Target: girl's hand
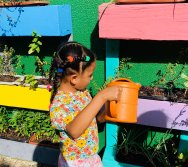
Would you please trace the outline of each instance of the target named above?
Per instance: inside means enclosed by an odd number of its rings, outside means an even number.
[[[102,94],[101,95],[101,96],[104,100],[105,101],[114,101],[112,100],[118,101],[120,99],[122,91],[122,87],[120,86],[109,86],[111,87],[107,87],[98,93]]]

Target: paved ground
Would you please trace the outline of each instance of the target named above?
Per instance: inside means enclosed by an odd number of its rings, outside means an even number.
[[[26,161],[18,159],[16,159],[8,157],[1,155],[0,156],[0,167],[55,167],[51,165],[39,164],[37,162],[31,161]]]

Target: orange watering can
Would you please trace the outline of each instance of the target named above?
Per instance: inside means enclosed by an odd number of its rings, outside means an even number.
[[[118,85],[122,87],[121,99],[118,101],[110,101],[106,102],[105,107],[105,108],[107,112],[105,118],[106,120],[114,122],[134,123],[138,122],[137,121],[137,117],[138,99],[138,93],[141,86],[139,83],[135,83],[130,80],[126,78],[121,78],[114,80],[106,86],[109,86]]]

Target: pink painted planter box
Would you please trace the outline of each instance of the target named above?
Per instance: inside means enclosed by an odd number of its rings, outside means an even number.
[[[109,39],[131,39],[154,40],[188,40],[188,3],[170,3],[168,4],[139,4],[121,5],[111,4],[106,8],[107,4],[103,4],[99,6],[99,37]]]
[[[167,128],[169,129],[173,127],[173,129],[183,130],[188,131],[188,104],[182,103],[174,103],[166,101],[162,101],[143,99],[139,99],[138,104],[138,124],[146,125],[151,126],[159,127],[163,128]],[[180,115],[178,114],[182,113],[182,115]]]

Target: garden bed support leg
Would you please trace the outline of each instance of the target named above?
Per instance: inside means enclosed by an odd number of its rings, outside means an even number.
[[[135,167],[137,166],[127,164],[125,163],[119,163],[115,158],[115,147],[117,143],[118,125],[114,123],[106,123],[106,145],[103,157],[102,159],[103,165],[105,167],[113,166],[114,167]],[[111,76],[114,76],[115,74],[115,68],[119,66],[119,40],[106,40],[106,79]]]
[[[188,150],[188,131],[182,131],[181,133],[179,146],[179,150],[177,151],[181,152],[186,150],[187,152]]]

